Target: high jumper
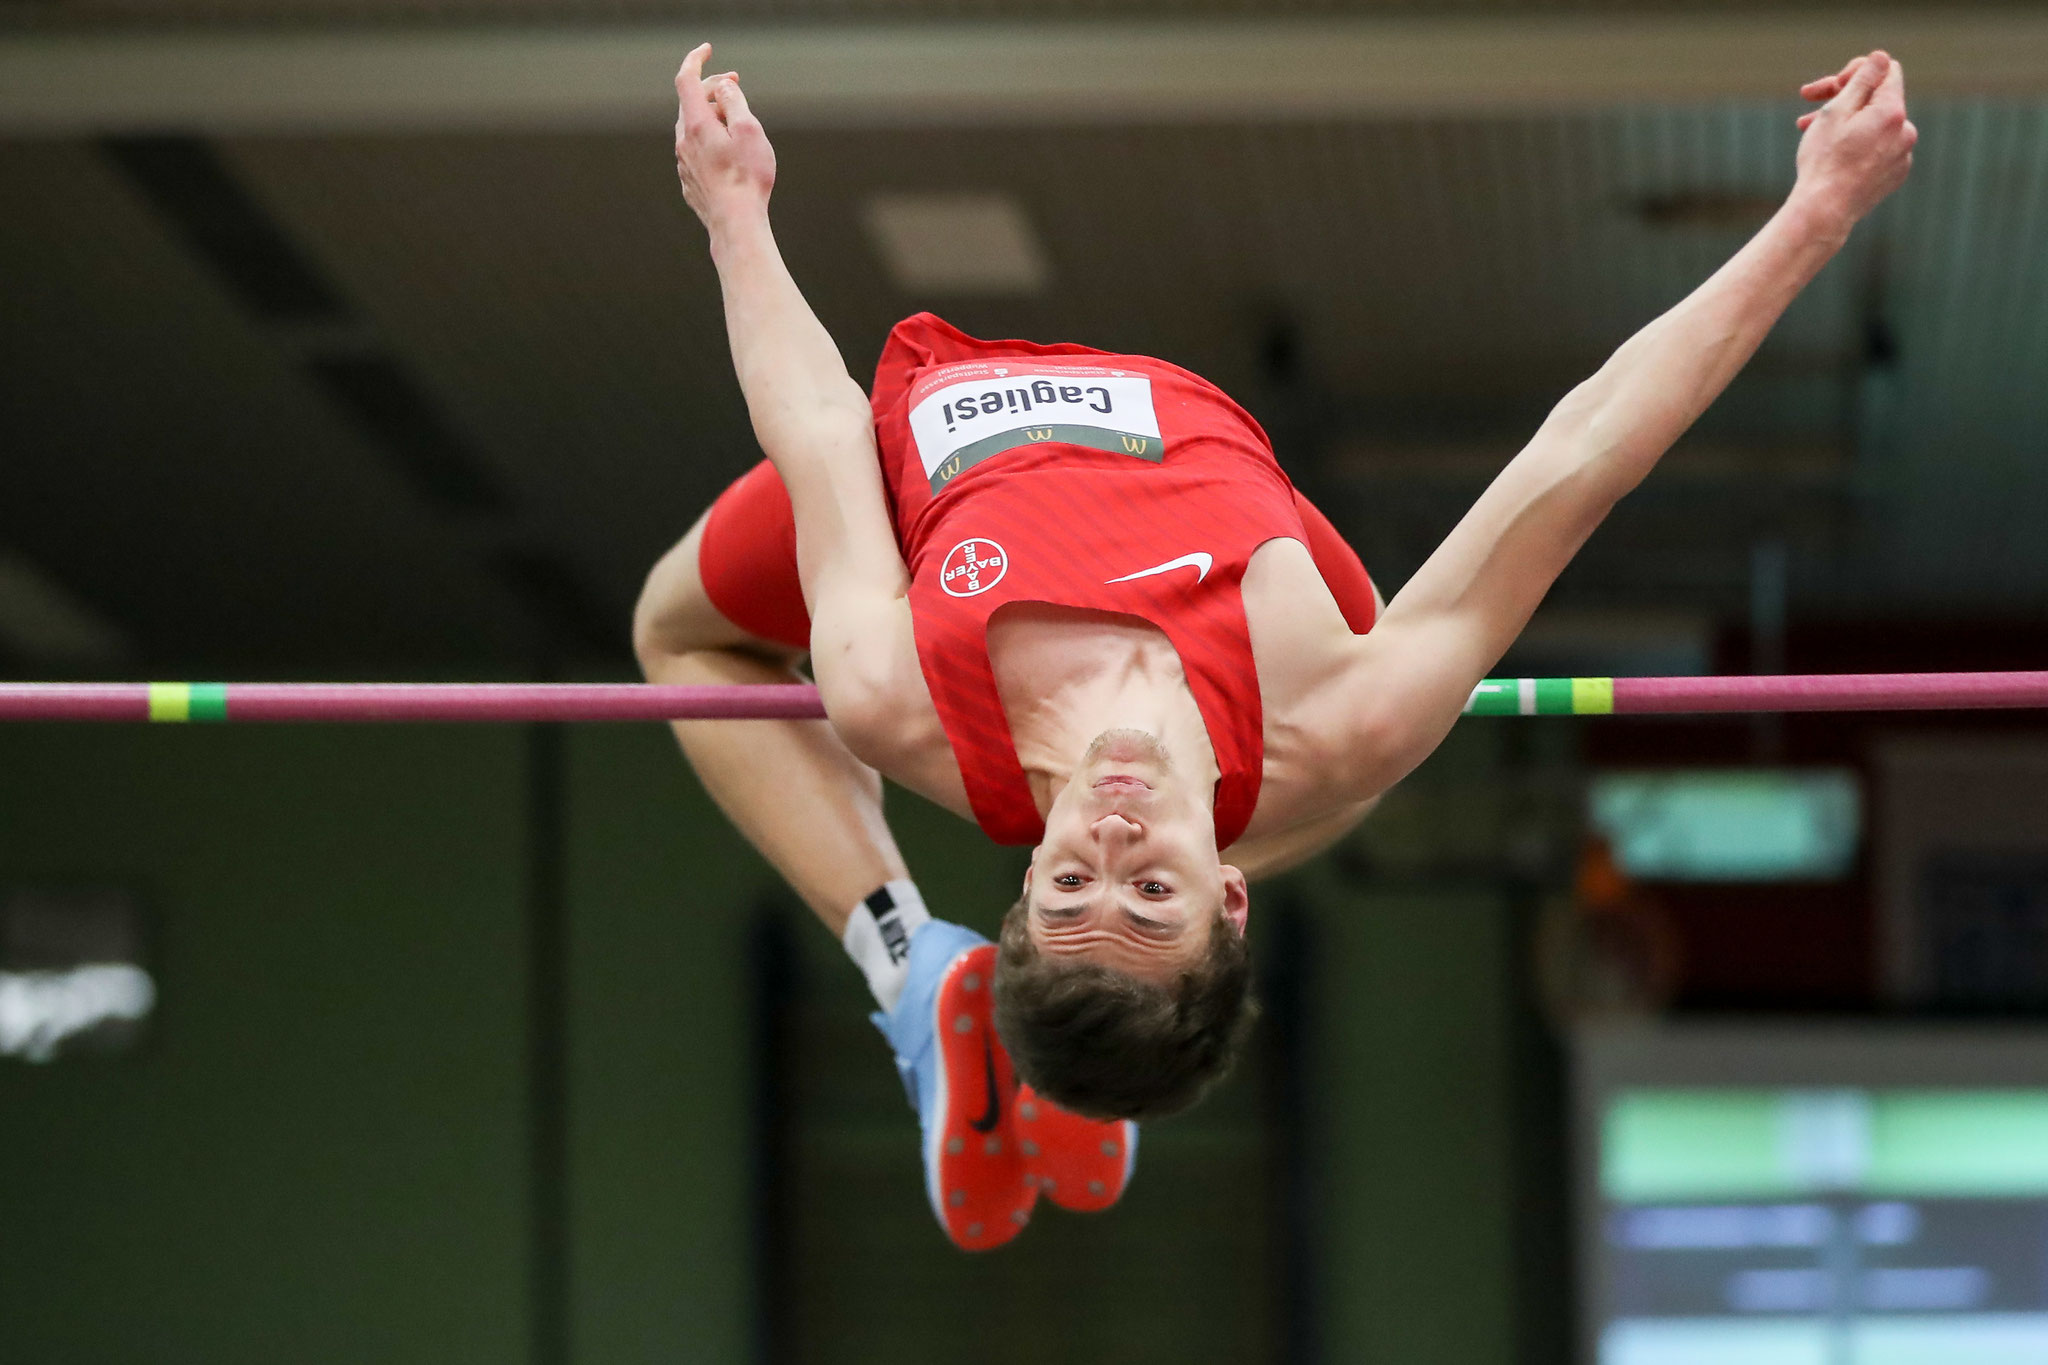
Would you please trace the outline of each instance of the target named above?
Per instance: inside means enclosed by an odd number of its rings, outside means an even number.
[[[1132,1167],[1135,1123],[1190,1105],[1227,1067],[1249,1021],[1248,882],[1295,864],[1338,838],[1438,745],[1579,547],[1741,369],[1787,306],[1909,170],[1914,140],[1899,63],[1876,51],[1807,86],[1795,185],[1778,213],[1726,265],[1570,392],[1391,603],[1383,603],[1355,554],[1285,478],[1259,425],[1215,386],[1166,361],[1069,345],[973,339],[927,313],[898,323],[864,392],[783,265],[768,221],[776,158],[733,73],[703,78],[708,45],[690,53],[677,77],[676,159],[686,200],[708,230],[737,373],[766,462],[738,480],[652,571],[635,617],[635,647],[650,682],[697,685],[792,683],[806,653],[828,721],[676,722],[678,740],[709,793],[835,934],[867,977],[924,1131],[927,1189],[940,1222],[961,1246],[992,1247],[1015,1233],[1040,1193],[1082,1208],[1113,1203]],[[928,914],[882,816],[883,775],[1033,853],[997,943]]]

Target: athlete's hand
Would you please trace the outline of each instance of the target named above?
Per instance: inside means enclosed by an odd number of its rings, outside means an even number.
[[[1907,177],[1918,132],[1907,116],[1902,65],[1881,50],[1851,60],[1839,73],[1810,82],[1800,90],[1803,97],[1823,106],[1804,115],[1797,124],[1804,132],[1797,154],[1798,180],[1795,193],[1839,220],[1844,230],[1869,212]]]
[[[725,73],[705,79],[700,73],[712,49],[708,43],[698,46],[685,59],[674,81],[680,108],[675,130],[676,160],[684,198],[706,226],[715,232],[723,219],[738,211],[759,210],[765,206],[775,180],[775,157],[762,126],[749,110],[735,73]]]

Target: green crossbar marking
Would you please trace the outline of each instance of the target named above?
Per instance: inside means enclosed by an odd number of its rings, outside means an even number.
[[[1572,714],[1572,680],[1560,678],[1535,680],[1536,714],[1544,715]]]
[[[1489,679],[1479,682],[1465,708],[1466,715],[1519,715],[1519,689],[1517,679]]]
[[[223,684],[149,683],[148,688],[149,719],[156,723],[223,722],[227,720],[227,686]]]
[[[228,718],[226,684],[213,683],[209,684],[194,684],[190,685],[189,718],[192,722],[225,722]]]
[[[1542,715],[1570,715],[1611,714],[1613,710],[1613,680],[1609,678],[1547,678],[1543,679],[1487,679],[1478,684],[1464,710],[1464,714],[1488,716],[1531,714]],[[1524,707],[1525,694],[1531,704],[1526,713]]]

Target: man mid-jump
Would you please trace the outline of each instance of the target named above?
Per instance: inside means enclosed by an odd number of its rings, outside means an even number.
[[[648,678],[665,683],[785,682],[807,652],[828,722],[677,722],[681,745],[711,795],[845,945],[868,979],[923,1126],[927,1190],[940,1221],[962,1246],[991,1247],[1014,1234],[1041,1193],[1076,1208],[1113,1202],[1132,1166],[1137,1120],[1183,1109],[1225,1070],[1248,1022],[1247,883],[1325,847],[1436,747],[1582,543],[1738,372],[1791,301],[1908,171],[1916,132],[1906,116],[1902,68],[1880,51],[1808,86],[1796,183],[1781,210],[1720,270],[1572,391],[1384,610],[1357,557],[1289,484],[1256,422],[1216,387],[1171,363],[1074,346],[974,340],[928,314],[898,324],[864,393],[783,266],[768,221],[775,157],[734,76],[701,77],[709,46],[691,52],[678,75],[677,160],[686,199],[709,231],[736,369],[767,461],[730,488],[652,572],[636,617],[636,645]],[[1033,853],[997,945],[927,914],[882,817],[880,773]]]

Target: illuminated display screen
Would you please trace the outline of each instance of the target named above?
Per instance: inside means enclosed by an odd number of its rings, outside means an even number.
[[[1761,770],[1610,772],[1593,778],[1588,811],[1593,827],[1608,839],[1624,872],[1641,879],[1687,881],[1791,881],[1841,878],[1853,868],[1860,834],[1861,810],[1856,775],[1846,771]]]
[[[2048,1361],[2048,1083],[2039,1088],[1780,1088],[1631,1086],[1607,1093],[1598,1120],[1597,1356],[1602,1365],[2035,1365]]]

